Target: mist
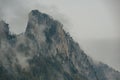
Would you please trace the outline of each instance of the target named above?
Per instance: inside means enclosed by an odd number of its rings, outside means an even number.
[[[37,9],[42,12],[46,13],[50,15],[54,18],[58,20],[64,25],[64,29],[71,34],[71,35],[74,39],[76,41],[80,44],[81,48],[85,51],[87,55],[89,55],[95,59],[99,61],[101,61],[120,71],[120,42],[119,44],[120,38],[120,22],[120,5],[119,7],[120,1],[118,0],[72,0],[53,0],[49,1],[45,0],[34,0],[36,1],[30,0],[0,0],[0,20],[4,20],[5,21],[9,24],[10,28],[10,30],[12,33],[19,34],[25,31],[28,19],[28,15],[31,10]]]

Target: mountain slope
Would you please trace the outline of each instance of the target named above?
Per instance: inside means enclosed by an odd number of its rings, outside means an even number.
[[[0,22],[0,69],[0,80],[120,80],[120,73],[110,68],[106,65],[102,63],[96,64],[90,57],[85,54],[83,50],[79,47],[78,43],[75,42],[70,35],[63,30],[63,26],[59,21],[55,20],[50,16],[44,13],[42,13],[37,10],[32,10],[29,15],[29,18],[27,27],[25,33],[20,34],[18,35],[14,35],[9,32],[9,25],[7,24],[3,21]],[[114,76],[112,77],[109,76]]]

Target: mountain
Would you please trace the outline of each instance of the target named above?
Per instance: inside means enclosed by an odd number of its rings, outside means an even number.
[[[29,14],[29,18],[26,30],[24,33],[18,35],[12,34],[9,30],[9,25],[3,21],[0,21],[0,80],[120,80],[120,72],[116,71],[105,64],[101,63],[102,62],[97,62],[93,60],[88,56],[84,53],[84,51],[80,48],[79,44],[75,42],[72,38],[63,28],[63,26],[59,21],[55,20],[50,16],[44,13],[42,13],[37,10],[32,10]]]

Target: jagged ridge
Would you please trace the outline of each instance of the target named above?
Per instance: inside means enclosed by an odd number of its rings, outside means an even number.
[[[32,10],[29,15],[29,18],[27,27],[25,33],[18,35],[12,35],[10,34],[8,25],[4,22],[0,22],[0,35],[5,35],[4,37],[0,37],[0,80],[110,80],[114,79],[115,80],[119,80],[120,78],[120,73],[115,71],[104,64],[97,63],[99,64],[94,63],[90,57],[86,55],[82,49],[80,49],[79,44],[74,41],[70,35],[63,30],[63,26],[59,21],[55,20],[47,14],[39,12],[38,10]],[[110,75],[112,76],[110,79]]]

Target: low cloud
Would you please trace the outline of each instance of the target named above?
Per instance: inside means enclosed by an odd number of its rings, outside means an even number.
[[[114,35],[115,37],[115,38],[119,36],[120,25],[119,21],[120,22],[120,0],[105,0],[102,2],[106,4],[107,9],[104,10],[104,7],[100,4],[101,5],[97,4],[96,3],[98,2],[94,0],[88,1],[90,0],[77,0],[73,1],[71,0],[53,0],[49,1],[45,0],[0,0],[0,20],[5,20],[10,26],[10,30],[13,32],[18,34],[25,31],[28,19],[28,14],[31,10],[36,9],[40,10],[39,11],[47,13],[54,17],[54,18],[58,20],[66,26],[64,27],[67,31],[71,31],[70,33],[76,41],[85,46],[83,46],[87,53],[88,54],[90,53],[91,56],[97,58],[99,57],[98,61],[99,60],[100,60],[108,64],[109,64],[115,68],[120,70],[120,68],[118,64],[120,64],[119,60],[120,58],[118,57],[120,54],[119,55],[119,50],[115,47],[111,45],[112,46],[110,50],[112,50],[115,48],[116,51],[113,54],[112,52],[110,57],[109,54],[111,53],[108,53],[104,52],[104,50],[102,47],[95,47],[101,45],[100,43],[101,41],[104,46],[105,39],[104,41],[102,40],[99,42],[93,43],[96,41],[94,41],[96,37],[104,38],[110,38],[114,39]],[[59,5],[57,4],[61,5],[62,3],[61,12],[63,12],[70,16],[71,22],[72,20],[74,25],[75,23],[75,26],[71,27],[71,23],[70,25],[67,17],[59,12],[59,8],[58,8],[53,4]],[[114,20],[110,20],[108,18],[112,16],[105,17],[107,14],[107,12],[105,12],[107,10],[108,8],[110,12],[113,16],[114,16]],[[114,21],[115,19],[115,23],[117,23],[118,29],[116,29],[116,25],[111,25],[112,21]],[[91,37],[94,39],[89,43],[90,39],[86,37]],[[107,56],[110,58],[104,58],[104,56]],[[86,43],[85,40],[83,38],[87,38],[87,39]],[[120,47],[120,45],[116,45],[117,47],[117,48]],[[84,42],[82,43],[81,40],[82,38],[83,40]],[[105,51],[107,51],[109,52],[109,49],[108,50],[106,49]],[[109,48],[109,47],[109,45],[105,47]],[[95,54],[99,54],[97,55],[95,57]],[[97,50],[95,53],[94,50]],[[26,59],[22,59],[25,60],[26,62]],[[69,5],[68,2],[68,1],[69,1]],[[92,4],[96,4],[96,5],[95,5]],[[95,19],[93,18],[96,17]],[[111,35],[114,34],[113,36]],[[22,63],[25,61],[21,62]],[[101,0],[97,0],[99,1]],[[86,8],[86,12],[85,10]],[[105,55],[103,54],[105,53]],[[82,3],[83,2],[85,3]],[[49,3],[51,4],[48,4]],[[69,11],[66,11],[67,10]],[[79,24],[76,24],[77,23]],[[119,32],[116,32],[117,31]],[[109,42],[109,39],[108,40]],[[114,55],[116,56],[113,56]],[[112,61],[113,60],[115,61]]]
[[[40,0],[33,1],[31,0],[0,0],[0,20],[4,20],[10,25],[10,29],[11,31],[16,33],[18,34],[25,31],[25,28],[27,24],[28,19],[28,15],[31,10],[38,9],[39,11],[47,13],[52,15],[54,18],[59,20],[64,23],[64,22],[68,22],[67,21],[65,18],[65,16],[60,13],[59,14],[58,8],[54,7],[56,6],[50,5],[43,5],[40,1]]]

